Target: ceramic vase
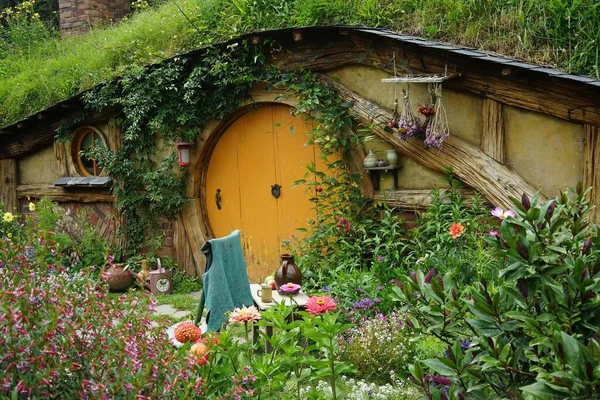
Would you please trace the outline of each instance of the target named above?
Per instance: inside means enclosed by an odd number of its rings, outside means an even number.
[[[282,254],[281,259],[282,263],[281,264],[275,273],[274,278],[278,292],[281,294],[296,294],[299,290],[294,293],[283,293],[280,291],[280,287],[288,283],[294,283],[300,285],[302,284],[302,275],[300,270],[296,264],[295,265],[294,256],[289,254]]]
[[[365,168],[372,168],[377,166],[378,161],[376,156],[373,151],[374,150],[370,150],[366,157],[364,158],[363,163]]]
[[[133,284],[134,280],[133,274],[129,271],[124,269],[122,264],[115,264],[106,270],[106,279],[105,279],[108,284],[110,292],[124,292]]]
[[[389,149],[391,150],[387,150],[386,157],[387,162],[389,166],[396,166],[398,161],[398,156],[395,150],[393,149]]]

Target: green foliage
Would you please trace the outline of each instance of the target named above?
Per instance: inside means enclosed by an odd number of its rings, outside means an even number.
[[[402,287],[395,290],[394,297],[403,303],[410,319],[406,322],[417,331],[432,334],[449,345],[445,356],[416,363],[411,371],[416,383],[432,398],[440,398],[442,389],[448,391],[447,398],[513,398],[517,399],[580,398],[594,398],[600,389],[600,371],[596,367],[600,361],[600,343],[598,339],[600,320],[600,245],[597,229],[589,224],[586,215],[589,209],[585,194],[580,185],[572,196],[566,193],[544,204],[538,204],[537,196],[530,200],[525,194],[521,201],[515,200],[516,216],[503,219],[498,236],[490,239],[498,251],[497,256],[507,260],[507,266],[500,271],[496,288],[491,288],[483,278],[480,283],[460,287],[455,285],[450,274],[443,276],[430,273],[426,276],[421,272],[404,278]],[[430,386],[430,382],[444,382],[445,388]],[[425,373],[425,367],[438,376]]]
[[[17,24],[14,29],[3,29],[0,34],[8,38],[0,47],[0,125],[11,123],[103,82],[109,81],[139,67],[252,31],[302,25],[339,24],[378,26],[404,33],[422,35],[432,39],[443,40],[527,59],[536,62],[555,65],[573,72],[600,77],[598,51],[600,36],[600,5],[593,0],[558,0],[546,1],[524,0],[492,0],[481,2],[462,0],[350,0],[297,0],[289,2],[274,0],[178,0],[178,4],[194,25],[193,27],[172,2],[165,2],[162,6],[135,13],[128,21],[115,26],[94,29],[88,34],[72,38],[58,39],[56,32],[45,30],[38,17]]]
[[[434,268],[441,273],[451,272],[454,279],[460,282],[470,282],[483,278],[494,280],[501,265],[501,260],[494,256],[494,251],[485,240],[490,235],[490,231],[498,228],[496,222],[491,219],[488,207],[484,203],[480,194],[476,194],[467,202],[458,189],[459,183],[449,170],[448,180],[450,188],[444,191],[435,188],[431,193],[432,203],[417,221],[415,226],[410,233],[410,241],[404,255],[404,260],[408,268],[412,269],[415,264],[425,271]],[[463,228],[462,234],[456,238],[452,238],[449,230],[453,223],[460,223]]]
[[[201,290],[203,283],[201,277],[193,278],[189,277],[185,272],[178,270],[172,270],[173,272],[172,276],[173,292],[175,294],[188,294],[192,292],[196,292]],[[195,300],[196,305],[199,300]]]

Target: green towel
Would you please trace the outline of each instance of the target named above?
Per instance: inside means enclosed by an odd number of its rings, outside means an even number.
[[[203,275],[205,304],[207,309],[210,313],[207,329],[209,331],[218,331],[226,319],[226,313],[232,311],[236,307],[250,306],[254,304],[250,289],[246,263],[243,254],[239,229],[235,231],[228,236],[210,240],[212,261],[207,267],[207,272]]]

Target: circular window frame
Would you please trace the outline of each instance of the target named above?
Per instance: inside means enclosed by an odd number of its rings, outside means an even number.
[[[84,166],[80,153],[83,140],[90,132],[98,136],[106,148],[108,147],[106,139],[100,130],[94,126],[83,126],[78,128],[73,132],[72,149],[72,158],[76,171],[82,176],[88,177],[101,176],[104,171],[104,168],[100,169],[96,164],[94,168],[98,174],[96,175],[91,174]]]

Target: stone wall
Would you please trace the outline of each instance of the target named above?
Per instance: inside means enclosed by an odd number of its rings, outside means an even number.
[[[87,31],[93,26],[106,22],[116,21],[121,19],[128,14],[130,7],[128,0],[59,0],[60,27],[61,35],[76,34]]]

